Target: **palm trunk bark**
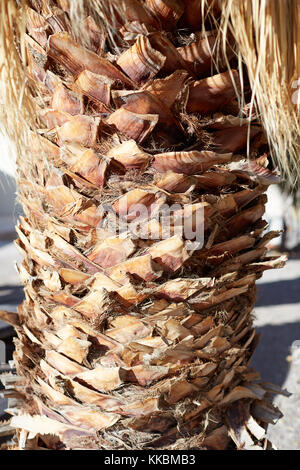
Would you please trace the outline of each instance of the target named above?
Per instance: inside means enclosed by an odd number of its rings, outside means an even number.
[[[234,55],[228,52],[232,68],[229,73],[221,61],[216,71],[216,32],[212,30],[204,37],[200,32],[203,12],[198,2],[177,0],[126,0],[124,10],[118,15],[117,2],[111,2],[118,34],[115,39],[119,49],[113,49],[96,20],[87,14],[81,39],[73,34],[68,1],[31,1],[26,11],[28,73],[44,128],[33,131],[26,157],[18,160],[19,198],[26,214],[19,220],[17,245],[23,256],[19,270],[27,296],[16,316],[6,313],[4,317],[15,325],[17,333],[15,360],[18,376],[5,375],[2,380],[15,388],[11,425],[17,429],[18,445],[24,448],[169,449],[213,449],[266,447],[265,427],[281,415],[269,401],[275,387],[259,383],[259,376],[248,366],[257,341],[251,313],[255,302],[255,283],[264,270],[283,266],[284,258],[267,257],[267,243],[276,233],[263,234],[266,227],[263,216],[268,185],[279,181],[277,174],[270,170],[269,153],[263,131],[255,116],[249,117],[248,107],[240,108],[235,95],[240,86]],[[179,232],[184,208],[189,210],[192,227],[198,213],[204,216],[204,245],[198,250]],[[161,208],[178,207],[171,215],[171,230],[168,238],[162,234],[164,218],[157,218]],[[141,206],[148,211],[134,237],[130,230]],[[248,136],[250,140],[250,159],[245,159]]]

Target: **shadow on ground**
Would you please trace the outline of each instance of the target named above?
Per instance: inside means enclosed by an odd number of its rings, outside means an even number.
[[[284,384],[289,371],[289,362],[285,359],[290,355],[291,347],[293,342],[300,339],[300,323],[285,323],[287,324],[273,325],[267,325],[256,329],[261,335],[260,341],[252,359],[251,363],[255,370],[259,372],[263,381],[269,381],[280,386]]]
[[[4,286],[0,286],[0,306],[3,305],[11,305],[15,307],[22,303],[22,302],[24,298],[23,287],[19,285],[2,285]]]
[[[299,269],[297,264],[290,273],[295,273],[294,279],[286,279],[280,280],[280,272],[277,279],[273,281],[263,283],[258,286],[256,307],[263,307],[259,314],[260,324],[264,322],[264,312],[266,312],[266,323],[256,328],[257,332],[261,334],[261,338],[252,360],[252,365],[260,374],[263,380],[270,381],[278,385],[283,385],[288,376],[290,365],[286,358],[290,355],[293,342],[300,339],[300,279],[298,269]],[[280,306],[274,313],[274,319],[276,319],[276,324],[272,324],[272,319],[270,314],[275,306]],[[291,259],[299,259],[299,253],[297,252],[290,256]],[[297,321],[292,321],[290,310],[293,309],[293,318]],[[280,317],[280,324],[278,324],[278,314]]]
[[[287,280],[265,283],[261,284],[258,290],[256,307],[262,307],[275,305],[288,304],[296,304],[300,302],[300,277],[295,279]]]

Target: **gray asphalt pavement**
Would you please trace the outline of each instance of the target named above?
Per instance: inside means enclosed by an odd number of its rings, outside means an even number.
[[[291,355],[291,347],[296,340],[300,341],[300,258],[292,257],[284,269],[265,272],[263,279],[259,281],[257,306],[255,312],[257,329],[261,334],[261,340],[252,361],[254,368],[259,371],[263,379],[282,386],[292,393],[292,397],[278,397],[275,401],[285,416],[274,426],[269,426],[269,436],[278,449],[300,449],[300,349],[294,353],[292,362],[288,362],[287,358]],[[17,306],[22,300],[22,291],[14,265],[19,256],[12,242],[0,242],[0,309],[15,311]],[[0,322],[0,338],[7,326]],[[5,404],[0,398],[0,416]]]

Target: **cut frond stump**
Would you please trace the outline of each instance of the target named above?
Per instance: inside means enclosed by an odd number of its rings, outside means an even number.
[[[246,449],[267,448],[265,427],[281,415],[269,402],[270,386],[262,384],[248,364],[257,343],[251,312],[255,303],[255,283],[265,270],[283,266],[285,259],[268,257],[265,243],[277,233],[264,236],[265,189],[280,180],[270,163],[270,155],[259,120],[239,109],[236,93],[242,89],[234,53],[230,55],[230,70],[217,70],[216,43],[219,32],[214,30],[203,36],[202,24],[209,26],[208,13],[220,14],[217,1],[147,0],[102,1],[56,0],[19,2],[11,0],[1,3],[5,65],[9,103],[4,120],[7,128],[19,137],[18,172],[19,198],[25,211],[17,227],[17,246],[24,259],[18,268],[27,296],[16,314],[1,312],[0,317],[16,326],[17,337],[14,358],[18,375],[0,376],[6,387],[4,394],[9,400],[8,411],[13,417],[1,434],[14,430],[17,449]],[[200,213],[203,243],[195,246],[182,230],[184,209],[188,211],[189,226],[195,231]],[[183,46],[182,30],[189,41]]]

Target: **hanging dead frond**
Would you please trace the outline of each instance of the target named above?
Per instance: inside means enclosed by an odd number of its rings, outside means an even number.
[[[299,49],[300,37],[300,4],[298,0],[279,0],[275,1],[259,0],[227,0],[221,2],[222,10],[220,27],[223,32],[223,46],[228,34],[232,34],[236,43],[240,61],[246,64],[252,91],[251,109],[256,102],[261,115],[261,119],[268,137],[274,159],[282,171],[292,183],[296,183],[299,174],[300,124],[300,53]]]
[[[30,88],[30,81],[26,74],[26,67],[27,63],[25,45],[25,34],[26,30],[25,15],[27,0],[21,0],[18,8],[16,0],[8,0],[0,3],[0,61],[1,65],[0,72],[0,91],[1,123],[6,133],[12,142],[18,145],[18,150],[22,155],[24,147],[24,139],[26,140],[30,127],[33,127],[37,116],[36,108]]]

